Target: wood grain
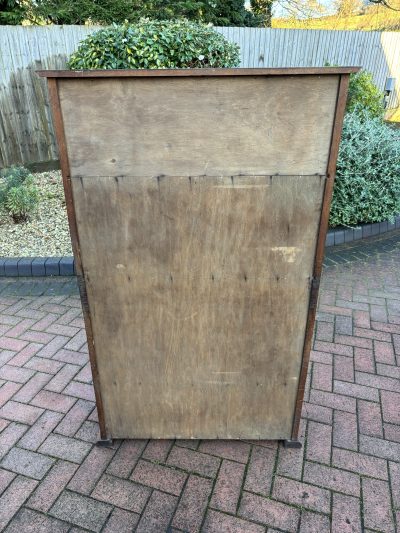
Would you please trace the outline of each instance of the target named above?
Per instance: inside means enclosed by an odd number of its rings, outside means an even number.
[[[315,176],[180,177],[87,177],[71,179],[82,258],[96,344],[97,363],[107,425],[113,437],[196,438],[290,438],[299,377],[316,240],[325,178]]]
[[[271,77],[251,76],[191,78],[121,78],[89,79],[82,83],[80,79],[58,79],[72,177],[103,176],[193,176],[294,174],[305,175],[326,173],[339,77],[335,75],[319,76],[291,76]]]

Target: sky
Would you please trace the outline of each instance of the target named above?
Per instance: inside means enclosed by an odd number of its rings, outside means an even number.
[[[273,9],[273,17],[288,17],[288,12],[284,8],[285,0],[279,0],[274,2]],[[333,0],[318,0],[321,5],[326,9],[326,15],[333,13],[334,9],[334,4]],[[250,6],[250,0],[246,0],[245,5],[248,9]]]

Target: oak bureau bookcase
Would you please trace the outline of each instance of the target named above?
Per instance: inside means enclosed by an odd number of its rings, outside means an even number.
[[[359,70],[350,66],[320,68],[52,71],[40,71],[47,79],[61,163],[70,228],[87,334],[102,442],[117,438],[283,439],[289,445],[298,446],[299,423],[306,379],[335,170],[350,73]]]

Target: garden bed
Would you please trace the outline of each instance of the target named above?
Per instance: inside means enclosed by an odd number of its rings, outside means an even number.
[[[39,200],[38,207],[28,221],[24,223],[15,224],[11,218],[5,214],[0,214],[0,257],[72,256],[72,251],[61,174],[58,170],[34,174],[35,183],[39,191]]]

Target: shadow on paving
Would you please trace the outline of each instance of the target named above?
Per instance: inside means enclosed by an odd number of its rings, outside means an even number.
[[[326,267],[358,261],[364,261],[369,258],[377,256],[400,249],[400,230],[394,230],[385,234],[372,237],[358,241],[332,247],[326,248],[324,262],[324,267]]]
[[[6,296],[70,296],[79,294],[76,277],[62,277],[56,276],[54,277],[42,277],[34,278],[30,277],[6,278],[0,279],[0,295],[5,297]]]

